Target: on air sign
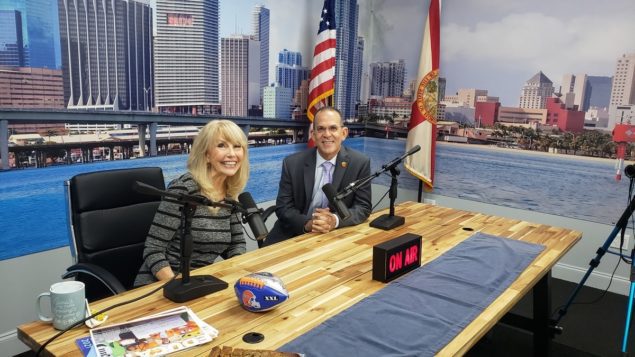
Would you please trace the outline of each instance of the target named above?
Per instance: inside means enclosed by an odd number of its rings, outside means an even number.
[[[417,268],[421,265],[421,255],[422,237],[419,235],[408,233],[385,242],[378,244],[373,247],[373,268],[372,275],[373,279],[383,282],[388,282],[404,274]]]

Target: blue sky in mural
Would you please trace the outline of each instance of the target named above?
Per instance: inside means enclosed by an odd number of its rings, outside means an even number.
[[[635,28],[632,18],[635,13],[635,2],[631,0],[601,1],[587,0],[576,1],[572,0],[558,1],[541,0],[531,1],[484,0],[480,1],[443,1],[441,27],[441,76],[447,78],[446,93],[453,94],[460,88],[472,88],[487,89],[490,95],[499,97],[503,106],[517,106],[521,88],[526,81],[540,70],[554,82],[554,87],[558,89],[563,76],[568,73],[598,76],[613,76],[617,59],[623,54],[635,52],[635,42],[632,38]]]

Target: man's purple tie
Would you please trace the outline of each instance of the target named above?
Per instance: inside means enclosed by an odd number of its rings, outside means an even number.
[[[323,186],[332,182],[332,171],[333,165],[330,161],[326,161],[321,164],[322,168],[323,167],[321,183],[320,184],[320,190],[321,190]],[[321,208],[327,208],[329,203],[327,198],[323,192],[322,193],[322,201]]]

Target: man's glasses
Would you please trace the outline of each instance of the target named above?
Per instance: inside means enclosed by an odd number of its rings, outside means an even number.
[[[325,134],[327,131],[331,134],[333,134],[339,131],[340,127],[341,126],[333,125],[332,126],[326,127],[320,126],[315,129],[318,134],[321,135]]]

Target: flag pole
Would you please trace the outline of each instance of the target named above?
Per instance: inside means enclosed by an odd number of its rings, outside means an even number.
[[[423,184],[429,189],[433,187],[435,168],[435,153],[437,130],[437,111],[439,91],[438,83],[440,52],[440,18],[441,0],[430,0],[427,18],[425,24],[417,79],[418,83],[415,99],[412,104],[410,121],[408,127],[408,133],[406,143],[406,151],[418,144],[422,149],[415,154],[408,157],[404,162],[404,167]],[[421,203],[423,187],[420,186],[418,198]]]

